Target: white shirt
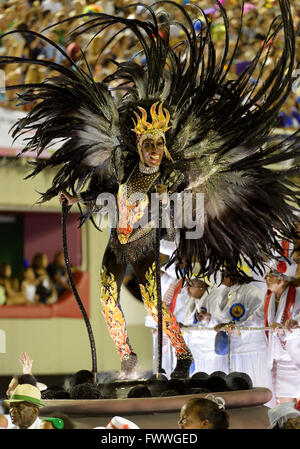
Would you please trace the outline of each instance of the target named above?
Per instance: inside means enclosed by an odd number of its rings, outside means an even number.
[[[202,360],[202,361],[216,358],[215,347],[215,342],[216,332],[212,330],[202,330],[202,328],[213,327],[216,323],[212,318],[208,324],[206,321],[196,322],[195,324],[195,316],[196,312],[200,312],[202,308],[205,308],[207,313],[213,313],[215,304],[226,286],[217,287],[216,286],[211,288],[208,292],[205,292],[201,298],[194,298],[190,297],[190,303],[186,313],[184,324],[195,328],[194,330],[190,329],[189,330],[185,329],[182,330],[185,338],[188,338],[188,345],[192,353],[195,360]]]
[[[224,288],[222,295],[221,300],[215,304],[214,311],[214,319],[219,323],[227,323],[233,321],[232,310],[236,306],[239,310],[243,309],[243,312],[239,319],[235,319],[236,326],[257,327],[264,327],[264,293],[252,283],[246,284],[237,284],[231,287]],[[231,349],[232,353],[242,353],[255,352],[259,350],[266,350],[267,344],[265,332],[262,330],[257,330],[253,331],[241,331],[241,336],[231,335]],[[239,304],[243,307],[237,306]]]
[[[37,418],[31,426],[26,429],[40,429],[40,428],[42,421],[38,416]],[[21,428],[15,425],[10,421],[8,424],[7,430],[8,429],[19,429]]]
[[[219,286],[214,286],[208,289],[203,295],[200,299],[190,297],[190,301],[186,309],[186,314],[184,324],[188,326],[197,325],[203,325],[207,327],[213,327],[218,323],[214,318],[215,304],[221,300],[221,296],[224,291],[228,288],[224,285]],[[195,313],[200,311],[204,307],[206,311],[212,315],[211,321],[207,324],[206,322],[200,322],[194,323]]]

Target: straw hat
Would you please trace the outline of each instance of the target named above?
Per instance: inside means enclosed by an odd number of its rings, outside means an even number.
[[[41,402],[41,394],[40,390],[36,387],[32,385],[28,384],[19,384],[15,389],[11,397],[7,402],[10,404],[20,402],[29,402],[35,405],[41,406],[45,406]]]

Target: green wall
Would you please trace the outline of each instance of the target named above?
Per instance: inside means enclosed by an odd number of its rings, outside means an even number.
[[[71,373],[81,369],[91,369],[90,347],[86,329],[83,320],[70,318],[34,319],[1,319],[1,307],[0,310],[0,328],[6,332],[6,353],[0,353],[0,375],[10,375],[20,373],[21,366],[18,360],[21,352],[26,351],[34,361],[33,370],[35,374],[62,374]],[[89,223],[83,228],[83,256],[84,260],[82,268],[90,270],[90,294],[91,314],[90,319],[96,343],[98,363],[98,371],[117,370],[121,367],[119,358],[107,330],[104,318],[101,311],[99,296],[101,262],[108,239],[108,231],[99,232]],[[24,167],[10,167],[0,166],[0,210],[16,210],[59,211],[60,207],[57,197],[41,207],[34,204],[39,196],[36,192],[45,190],[50,184],[54,172],[50,171],[34,179],[24,181],[25,173]],[[151,329],[144,327],[145,313],[144,306],[129,293],[125,287],[121,292],[121,301],[123,310],[126,317],[127,327],[132,346],[139,357],[139,369],[144,370],[152,370],[152,346]]]

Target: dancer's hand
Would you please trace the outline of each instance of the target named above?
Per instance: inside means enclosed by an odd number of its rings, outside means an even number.
[[[163,205],[167,205],[169,201],[169,199],[167,190],[167,186],[162,184],[159,184],[155,186],[157,195],[160,197]]]
[[[69,193],[64,192],[60,192],[59,195],[61,205],[65,199],[67,201],[67,205],[70,206],[77,203],[79,201],[77,196],[73,196],[68,194]]]
[[[20,359],[19,360],[22,366],[23,374],[32,374],[32,368],[33,360],[30,360],[29,355],[25,352],[20,355]]]

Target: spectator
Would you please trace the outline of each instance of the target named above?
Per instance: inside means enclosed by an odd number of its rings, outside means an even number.
[[[101,394],[99,389],[97,385],[93,383],[87,382],[86,383],[82,383],[74,386],[70,389],[70,398],[73,399],[99,399],[101,398]]]
[[[37,387],[37,381],[35,377],[33,375],[29,374],[24,374],[22,375],[13,377],[10,382],[8,388],[6,392],[7,397],[10,398],[18,385],[27,384]]]
[[[66,49],[66,52],[71,59],[75,62],[76,62],[80,59],[81,55],[80,38],[81,37],[77,37],[74,41],[69,44]]]
[[[11,277],[12,273],[11,265],[5,262],[0,264],[0,287],[3,286],[2,293],[2,302],[7,305],[11,306],[16,305],[24,305],[26,302],[26,298],[24,294],[15,290],[12,285],[12,281]]]
[[[162,392],[161,391],[160,397],[166,397],[177,396],[179,395],[178,391],[177,391],[173,389],[167,389]]]
[[[57,296],[56,291],[52,281],[47,271],[48,265],[48,259],[46,253],[37,253],[33,258],[32,263],[32,267],[38,280],[39,281],[37,285],[36,294],[39,295],[39,301],[44,304],[51,304],[57,301]]]
[[[117,388],[115,384],[109,384],[103,383],[105,384],[98,384],[98,387],[102,398],[105,399],[117,399],[118,395],[117,394]]]
[[[22,366],[22,370],[23,374],[18,376],[14,376],[11,381],[6,392],[7,396],[9,399],[15,389],[19,384],[29,384],[37,387],[41,391],[47,388],[45,384],[38,382],[34,375],[32,373],[32,368],[33,360],[31,360],[26,352],[22,352],[19,360]]]
[[[26,304],[28,305],[32,304],[40,302],[39,301],[39,295],[36,294],[37,286],[40,281],[36,279],[34,271],[31,267],[26,267],[21,271],[20,276],[20,281],[21,291],[24,295],[25,296],[27,301]]]
[[[9,401],[9,413],[12,423],[6,428],[17,429],[39,429],[41,424],[41,420],[39,417],[39,408],[43,405],[41,402],[41,394],[38,388],[28,384],[24,384],[22,385],[18,385],[14,391]]]
[[[53,386],[51,386],[41,392],[41,396],[43,400],[56,399],[70,399],[70,393],[64,390],[63,389],[62,387],[58,386],[59,387]]]
[[[144,398],[153,396],[151,394],[151,393],[150,389],[146,386],[142,385],[136,385],[136,386],[132,388],[129,392],[127,396],[129,398],[139,398],[144,397]]]
[[[180,418],[178,422],[179,427],[183,429],[228,429],[229,425],[229,416],[225,409],[225,402],[223,398],[215,397],[213,395],[209,395],[205,398],[191,399],[184,404],[180,412]]]
[[[14,5],[5,2],[0,17],[0,35],[9,30],[15,28],[21,30],[31,29],[38,31],[64,18],[78,15],[93,7],[90,2],[77,0],[73,1],[55,2],[46,0],[32,4],[21,1]],[[266,37],[266,30],[279,12],[278,2],[269,3],[261,2],[245,2],[244,9],[243,28],[240,40],[239,50],[230,71],[230,75],[234,80],[240,74],[253,58]],[[30,57],[34,59],[44,57],[67,65],[69,64],[56,49],[50,47],[47,43],[25,33],[20,33],[3,38],[2,52],[10,55]],[[115,66],[108,61],[99,63],[99,53],[111,37],[110,31],[105,31],[87,46],[86,36],[78,36],[72,42],[68,42],[67,52],[70,52],[72,59],[77,60],[80,46],[84,50],[96,80],[100,81],[107,75],[111,74]],[[212,36],[215,46],[217,60],[223,49],[224,25],[221,19],[221,12],[214,1],[195,0],[194,3],[202,7],[211,21]],[[101,60],[108,58],[115,60],[126,59],[129,49],[136,44],[131,39],[130,33],[121,33],[119,38],[108,45],[107,52],[100,56]],[[234,1],[228,1],[224,3],[230,24],[229,47],[231,54],[236,41],[239,28],[241,9],[241,3]],[[146,12],[142,7],[122,9],[129,2],[119,1],[101,2],[102,11],[109,14],[117,13],[125,17],[140,18],[144,19]],[[72,28],[83,24],[85,19],[81,18],[69,23],[60,24],[58,28],[47,30],[47,36],[60,46],[64,47],[64,38]],[[273,61],[281,47],[281,35],[277,40],[269,44],[267,48],[271,50],[264,71],[266,77],[273,64]],[[9,84],[16,84],[21,83],[22,79],[16,82],[12,80],[21,75],[16,72],[18,64],[13,64],[5,66],[6,79]],[[299,39],[300,8],[292,4],[292,12],[294,20],[296,33]],[[176,45],[180,40],[180,33],[174,28],[170,34],[171,44]],[[285,117],[288,107],[287,103],[282,109],[281,120],[286,123],[291,123],[289,118]],[[37,66],[32,71],[33,64],[28,64],[29,77],[37,75],[40,70]],[[173,9],[172,14],[175,20],[183,20],[179,10]],[[296,69],[299,62],[299,46],[297,41],[296,48]],[[201,21],[197,21],[194,29],[199,33]],[[14,95],[12,91],[7,91],[8,100]],[[6,107],[15,108],[12,102],[7,102]],[[291,98],[295,98],[295,94],[291,93]]]
[[[77,385],[84,383],[93,383],[94,381],[93,373],[91,371],[87,370],[80,370],[73,375],[65,378],[64,384],[65,390],[70,391],[71,388]]]
[[[185,382],[179,379],[171,379],[166,382],[165,390],[172,390],[176,391],[176,395],[182,395],[186,394],[186,387]]]
[[[55,255],[53,263],[49,265],[48,270],[50,276],[53,282],[57,292],[58,297],[65,291],[70,289],[65,262],[63,251],[58,251]]]

